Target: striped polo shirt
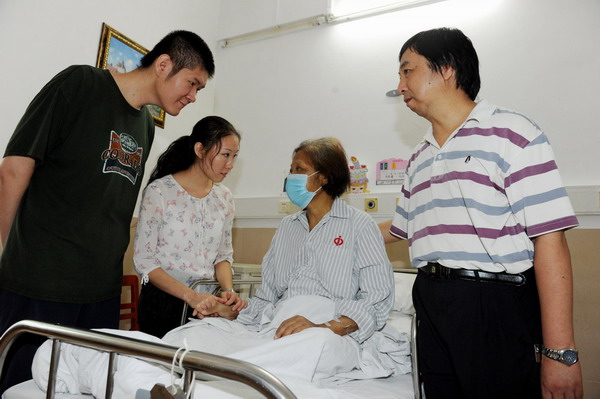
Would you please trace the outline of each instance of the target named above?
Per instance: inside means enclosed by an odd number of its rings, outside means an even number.
[[[260,326],[263,311],[269,304],[276,305],[280,301],[300,295],[316,295],[331,299],[335,304],[336,316],[348,316],[357,323],[359,329],[349,335],[360,343],[384,326],[394,302],[394,278],[379,228],[373,219],[366,213],[348,205],[342,199],[336,198],[331,209],[311,231],[305,210],[284,218],[264,258],[262,266],[262,284],[246,308],[239,314],[237,321],[247,325]]]
[[[409,240],[411,264],[415,267],[423,266],[428,262],[436,262],[451,268],[475,269],[496,272],[521,273],[533,265],[533,244],[531,238],[544,234],[573,227],[578,223],[558,171],[553,152],[546,136],[535,123],[519,113],[497,107],[482,100],[473,110],[463,125],[454,132],[440,149],[430,130],[411,157],[406,172],[406,176],[390,232],[397,237]]]

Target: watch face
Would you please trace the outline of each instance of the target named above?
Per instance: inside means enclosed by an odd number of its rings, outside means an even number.
[[[576,363],[578,359],[578,355],[577,352],[570,350],[565,350],[563,353],[562,358],[563,362],[570,365]]]

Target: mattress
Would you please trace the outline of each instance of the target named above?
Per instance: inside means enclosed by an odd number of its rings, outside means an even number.
[[[414,398],[411,375],[407,374],[384,379],[357,381],[351,381],[333,390],[332,397],[345,398],[396,399],[403,399]],[[234,397],[238,397],[246,399],[264,399],[264,396],[243,384],[236,382],[204,382],[198,384],[197,389],[201,389],[201,385],[227,393]],[[1,399],[46,399],[46,393],[39,389],[33,380],[29,380],[11,388],[4,393]],[[55,399],[93,399],[92,395],[78,395],[64,394],[56,393]],[[140,392],[136,399],[144,399],[148,398],[147,394]]]
[[[395,399],[414,398],[414,394],[411,373],[387,378],[364,380],[354,380],[335,387],[327,387],[327,394],[332,398],[360,398]],[[195,390],[201,390],[212,396],[222,396],[214,394],[221,393],[226,397],[250,399],[264,399],[263,395],[251,388],[239,382],[220,380],[215,381],[197,381]],[[4,393],[1,399],[42,399],[46,397],[45,392],[38,388],[32,379],[11,388]],[[392,311],[388,324],[406,335],[409,340],[410,336],[412,316],[399,311]],[[75,395],[56,393],[55,399],[91,399],[92,395]],[[144,399],[149,398],[147,391],[138,391],[137,399]]]
[[[392,398],[399,399],[419,397],[419,393],[415,395],[411,373],[387,378],[364,380],[354,380],[326,390],[328,399],[342,398],[346,399],[355,398],[384,399]],[[416,274],[412,271],[405,271],[398,273],[394,273],[395,283],[395,299],[394,308],[388,320],[388,324],[405,335],[408,340],[412,339],[411,329],[414,310],[412,303],[411,290]],[[211,395],[209,392],[224,393],[226,398],[240,398],[247,399],[258,398],[263,399],[263,395],[246,385],[238,382],[220,379],[222,380],[200,381],[196,380],[196,387],[198,391],[202,390],[203,397],[215,397],[220,395]],[[46,393],[39,389],[34,381],[30,380],[9,389],[3,394],[2,399],[29,399],[46,398]],[[93,396],[83,394],[77,395],[57,393],[54,398],[61,399],[89,399]],[[148,391],[139,391],[135,399],[144,399],[149,398]]]

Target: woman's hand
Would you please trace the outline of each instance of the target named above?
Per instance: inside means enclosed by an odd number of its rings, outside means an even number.
[[[279,327],[276,331],[274,339],[277,339],[300,332],[308,328],[317,327],[318,325],[314,324],[309,320],[302,316],[297,315],[288,319],[281,323]]]
[[[238,296],[236,292],[232,291],[222,291],[221,294],[221,299],[225,300],[224,304],[230,306],[233,311],[238,312],[244,309],[248,306],[248,302]]]
[[[203,293],[194,293],[196,294],[185,300],[189,306],[194,309],[192,315],[201,319],[208,316],[212,316],[216,310],[216,305],[219,303],[218,298],[212,295]]]
[[[225,299],[217,297],[211,295],[211,299],[205,301],[194,308],[193,316],[195,316],[202,320],[205,317],[220,317],[228,319],[233,320],[237,318],[238,312],[233,310],[231,306],[225,304]]]

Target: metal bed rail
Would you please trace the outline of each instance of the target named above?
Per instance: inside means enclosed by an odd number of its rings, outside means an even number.
[[[417,326],[418,320],[415,312],[412,317],[411,324],[411,332],[410,330],[411,337],[410,341],[411,353],[412,378],[412,382],[415,398],[416,399],[422,399],[421,384],[419,370],[418,366],[417,349]],[[417,274],[419,270],[415,269],[397,269],[393,272],[398,273]]]
[[[60,346],[62,342],[68,343],[109,353],[108,374],[106,387],[106,399],[110,398],[112,394],[117,353],[118,354],[162,362],[166,365],[170,365],[179,348],[173,346],[148,342],[132,338],[101,332],[63,326],[30,320],[25,320],[12,325],[0,338],[0,374],[1,374],[8,351],[16,338],[25,333],[30,333],[47,337],[53,340],[48,386],[46,398],[53,399],[55,394],[55,386],[58,367]],[[184,376],[184,390],[187,395],[196,370],[231,380],[235,380],[250,386],[264,395],[269,399],[296,399],[295,395],[277,378],[262,368],[246,362],[225,357],[191,350],[187,352],[181,363],[185,371]]]
[[[421,399],[422,396],[421,391],[421,385],[419,371],[418,367],[417,350],[417,326],[418,320],[415,312],[412,317],[411,328],[411,351],[412,373],[412,378],[414,394],[416,399]]]

